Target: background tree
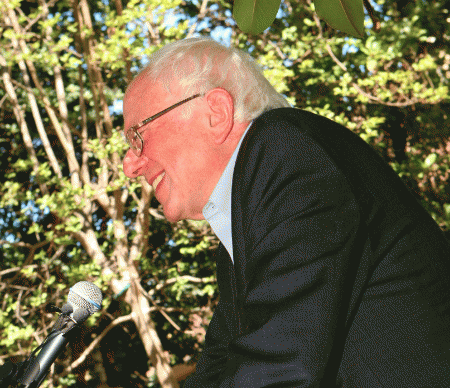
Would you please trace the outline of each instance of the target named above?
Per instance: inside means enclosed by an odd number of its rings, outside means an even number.
[[[177,38],[186,27],[175,28],[157,27],[167,10],[178,5],[169,1],[161,8],[159,2],[129,2],[125,9],[120,1],[110,4],[74,0],[53,2],[1,2],[2,25],[2,113],[3,119],[2,150],[7,159],[2,161],[2,234],[4,246],[2,280],[3,304],[1,344],[8,349],[7,356],[27,354],[48,333],[49,321],[43,310],[46,302],[60,303],[65,288],[80,280],[95,279],[107,295],[104,312],[99,326],[105,330],[90,329],[97,335],[127,320],[132,321],[144,350],[144,367],[150,362],[162,387],[179,386],[169,364],[187,352],[164,352],[152,312],[159,311],[171,325],[171,335],[193,338],[199,324],[194,318],[210,317],[212,269],[205,257],[202,262],[181,261],[180,250],[187,244],[191,255],[200,249],[206,250],[211,243],[204,227],[188,224],[170,225],[163,218],[150,188],[144,181],[130,182],[122,173],[121,162],[126,147],[120,133],[123,121],[121,115],[114,112],[114,102],[121,100],[124,90],[141,58],[157,49],[154,40],[161,44]],[[90,379],[93,387],[101,383],[115,385],[103,365],[108,361],[117,368],[117,351],[106,350],[106,360],[98,355],[90,362],[96,366],[77,379]],[[51,384],[70,384],[66,376],[86,358],[82,345],[58,367]],[[199,307],[187,309],[198,296]],[[169,317],[169,313],[176,313],[178,324]],[[142,35],[144,28],[155,36]],[[33,327],[42,328],[35,333]]]
[[[0,64],[1,68],[0,111],[1,124],[0,213],[1,264],[0,363],[9,358],[20,360],[44,339],[55,318],[44,310],[47,303],[63,306],[68,287],[81,280],[94,281],[105,293],[104,309],[88,320],[81,339],[71,344],[44,384],[51,387],[84,386],[175,387],[191,370],[202,347],[205,331],[217,301],[212,250],[218,244],[205,222],[167,223],[146,181],[125,179],[120,164],[126,148],[120,133],[123,123],[120,103],[127,84],[152,52],[166,43],[199,33],[228,41],[251,53],[263,68],[267,77],[296,107],[311,110],[343,124],[363,137],[400,175],[447,234],[450,222],[449,179],[450,128],[448,122],[450,63],[448,26],[450,19],[448,1],[377,1],[372,18],[366,16],[366,37],[358,39],[333,31],[315,15],[311,1],[284,1],[273,25],[257,37],[240,32],[232,18],[230,1],[222,0],[212,3],[189,0],[103,1],[71,0],[0,0]],[[371,20],[379,21],[376,33]]]

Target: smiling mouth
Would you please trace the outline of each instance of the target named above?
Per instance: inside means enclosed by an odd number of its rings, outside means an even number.
[[[152,183],[152,186],[155,191],[156,191],[156,189],[159,184],[165,175],[165,172],[164,172],[158,176]]]

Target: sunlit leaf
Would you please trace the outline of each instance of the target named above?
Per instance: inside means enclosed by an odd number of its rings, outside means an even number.
[[[429,168],[436,162],[437,158],[437,154],[435,153],[430,153],[426,158],[423,164],[424,169],[425,168]]]
[[[320,18],[322,19],[333,28],[354,36],[363,37],[364,35],[364,17],[363,0],[315,0],[314,5],[315,5],[315,9]]]
[[[239,28],[244,32],[253,34],[257,34],[262,32],[272,24],[280,6],[281,0],[234,0],[233,16]]]

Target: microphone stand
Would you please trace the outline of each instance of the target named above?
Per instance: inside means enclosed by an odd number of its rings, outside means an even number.
[[[0,388],[10,387],[29,388],[35,388],[39,387],[47,375],[52,364],[64,349],[69,341],[79,329],[78,323],[81,323],[80,320],[76,321],[69,316],[70,312],[62,313],[59,317],[52,331],[40,346],[38,346],[25,361],[15,364],[9,361],[0,367]]]

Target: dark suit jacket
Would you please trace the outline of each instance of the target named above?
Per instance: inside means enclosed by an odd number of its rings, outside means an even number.
[[[266,112],[254,121],[242,143],[234,172],[232,195],[232,222],[234,267],[225,248],[220,246],[216,255],[220,300],[207,332],[205,348],[197,366],[196,374],[186,383],[185,387],[406,387],[450,387],[450,247],[439,228],[408,190],[396,174],[364,141],[347,129],[325,118],[300,110],[284,108]]]

